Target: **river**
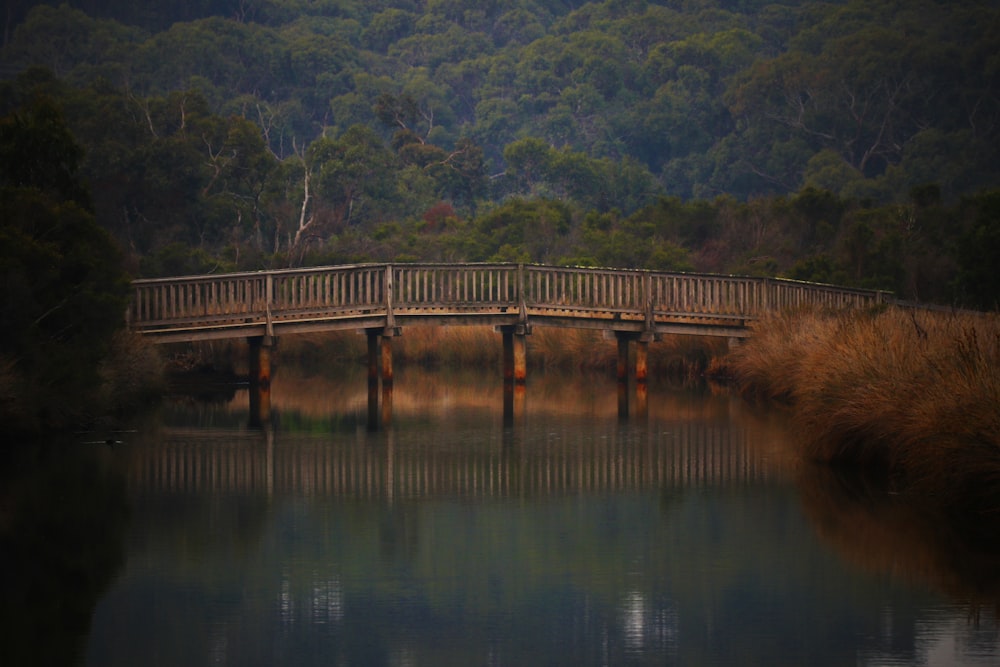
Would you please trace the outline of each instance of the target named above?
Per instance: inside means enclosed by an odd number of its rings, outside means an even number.
[[[250,429],[245,389],[172,399],[110,445],[82,434],[70,457],[47,455],[9,489],[4,530],[15,537],[17,574],[5,574],[29,610],[4,615],[13,656],[73,659],[86,666],[313,665],[995,665],[1000,663],[996,554],[978,551],[922,513],[895,502],[892,493],[796,459],[794,434],[783,414],[751,406],[724,390],[652,382],[644,400],[632,394],[625,418],[613,379],[593,375],[534,374],[505,421],[501,382],[489,372],[433,372],[401,368],[378,431],[368,429],[365,379],[356,371],[336,379],[280,368],[272,385],[272,424]],[[68,629],[48,627],[47,615],[66,613],[74,610]],[[65,558],[32,557],[31,548],[65,550]],[[58,488],[56,500],[35,499]]]

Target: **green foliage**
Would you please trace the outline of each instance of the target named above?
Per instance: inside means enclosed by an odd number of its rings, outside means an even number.
[[[212,2],[136,8],[126,3],[80,2],[67,6],[15,10],[3,63],[15,69],[40,64],[76,85],[102,79],[127,83],[132,94],[164,98],[177,91],[199,89],[216,113],[237,111],[270,133],[269,146],[282,158],[331,129],[338,135],[359,122],[376,128],[396,103],[392,120],[447,151],[464,136],[481,146],[491,174],[511,167],[503,155],[508,144],[533,137],[562,152],[618,161],[627,155],[659,177],[659,193],[689,198],[728,193],[743,199],[766,194],[791,194],[808,183],[843,195],[900,201],[911,186],[936,180],[949,200],[992,185],[998,176],[996,74],[996,8],[982,2],[953,7],[929,0],[903,4],[891,2],[692,3],[605,2],[543,3],[526,0],[467,7],[445,2]]]
[[[996,272],[997,261],[1000,256],[1000,191],[993,190],[976,197],[965,203],[964,207],[972,218],[972,223],[959,239],[958,257],[961,269],[957,277],[957,288],[960,298],[971,307],[994,310],[1000,307],[1000,275]]]
[[[81,153],[51,102],[41,99],[15,115],[0,118],[0,209],[4,212],[0,228],[0,274],[5,287],[0,307],[0,319],[5,323],[0,336],[0,354],[17,387],[18,404],[2,408],[11,428],[30,430],[42,425],[53,427],[66,426],[96,392],[98,367],[116,331],[123,326],[128,280],[122,269],[121,254],[108,233],[97,224],[75,173]]]
[[[473,259],[496,261],[551,261],[562,254],[569,241],[568,237],[573,225],[571,209],[563,203],[555,200],[534,200],[512,199],[496,209],[485,214],[476,221],[478,230],[487,247],[497,249],[488,257],[478,257]]]
[[[67,127],[86,150],[45,175],[51,192],[65,191],[67,168],[87,180],[96,219],[128,249],[130,264],[150,274],[285,266],[302,262],[396,258],[462,260],[500,258],[794,276],[892,288],[904,296],[990,305],[989,284],[967,262],[990,266],[991,230],[971,201],[1000,180],[1000,101],[996,100],[999,11],[989,3],[807,2],[540,2],[532,0],[487,3],[329,0],[212,1],[161,5],[80,0],[60,7],[22,2],[11,16],[0,66],[19,75],[0,84],[0,112],[7,114],[42,90],[65,107]],[[24,152],[42,157],[47,149],[23,133]],[[429,226],[422,215],[438,204],[452,209]]]

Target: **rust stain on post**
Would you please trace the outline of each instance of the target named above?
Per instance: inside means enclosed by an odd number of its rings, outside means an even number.
[[[638,340],[636,345],[635,362],[635,379],[638,384],[643,385],[647,384],[648,372],[648,342],[644,340]]]

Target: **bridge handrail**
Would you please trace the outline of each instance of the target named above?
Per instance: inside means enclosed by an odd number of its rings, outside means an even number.
[[[135,327],[163,327],[201,324],[227,326],[267,320],[267,324],[306,317],[327,317],[339,314],[386,316],[391,320],[394,314],[506,311],[512,309],[535,314],[643,318],[650,325],[659,316],[687,316],[745,320],[757,318],[766,312],[810,304],[833,308],[881,304],[893,300],[889,292],[775,278],[620,269],[505,263],[369,263],[134,280],[128,320]]]

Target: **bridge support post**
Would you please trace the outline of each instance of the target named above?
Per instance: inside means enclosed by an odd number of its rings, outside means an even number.
[[[270,393],[271,381],[271,358],[273,349],[277,343],[277,339],[272,336],[255,336],[248,337],[249,353],[248,365],[249,371],[249,425],[255,428],[263,426],[270,422],[271,414]]]
[[[635,379],[637,384],[646,385],[648,378],[648,345],[649,341],[641,337],[636,341],[635,362]]]
[[[636,341],[635,362],[636,401],[635,412],[637,417],[644,418],[648,416],[648,350],[649,342],[646,337],[641,337]]]
[[[617,347],[618,412],[620,418],[624,419],[628,417],[629,407],[629,385],[630,375],[634,378],[636,389],[636,416],[641,417],[646,416],[648,401],[648,347],[650,341],[655,340],[655,334],[651,332],[614,331]],[[629,365],[630,344],[636,342],[633,365]]]
[[[503,339],[503,372],[505,381],[510,381],[516,385],[524,385],[526,381],[526,337],[529,332],[526,325],[500,326]]]
[[[397,327],[366,329],[367,347],[367,379],[368,385],[367,426],[370,431],[377,431],[380,425],[387,426],[391,419],[393,372],[392,337],[400,333]],[[380,379],[381,381],[381,411],[380,408]]]
[[[388,335],[381,335],[381,375],[383,388],[391,388],[393,384],[393,367],[392,338]]]
[[[526,336],[530,331],[527,324],[498,326],[502,335],[503,353],[503,422],[506,427],[514,426],[516,416],[524,414],[524,408],[526,393]]]
[[[628,378],[629,337],[621,332],[615,332],[615,336],[617,345],[617,353],[616,376],[619,383],[627,382]]]
[[[379,423],[379,381],[381,356],[379,347],[380,329],[366,330],[367,348],[367,425],[368,431],[377,431]]]

